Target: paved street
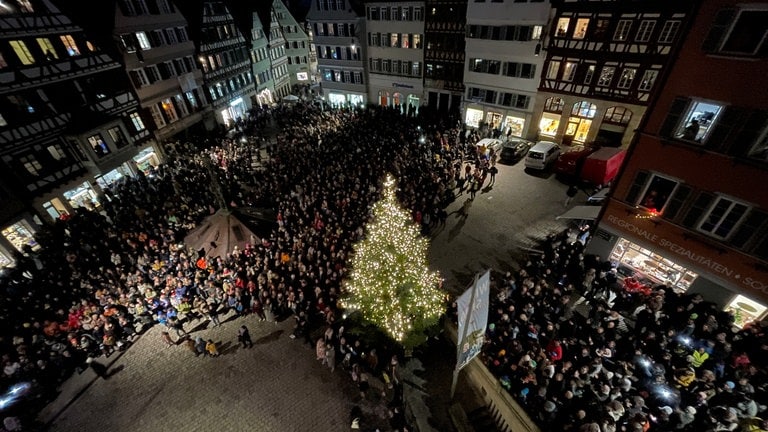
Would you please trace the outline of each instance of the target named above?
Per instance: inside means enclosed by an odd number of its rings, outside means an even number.
[[[48,408],[45,417],[53,420],[51,431],[95,430],[138,431],[181,430],[186,431],[295,431],[332,432],[349,430],[350,410],[356,404],[363,408],[370,427],[386,422],[385,400],[362,400],[341,366],[333,373],[315,360],[314,349],[288,337],[293,325],[292,319],[279,324],[260,322],[251,316],[227,322],[219,328],[197,330],[194,334],[220,342],[222,354],[219,358],[198,358],[181,346],[166,348],[160,340],[160,328],[152,328],[111,365],[116,372],[109,380],[95,379],[91,370],[73,377],[62,397]],[[477,193],[464,220],[453,212],[462,206],[469,195],[463,194],[448,208],[449,216],[445,227],[435,232],[429,262],[446,278],[446,289],[455,294],[463,291],[477,272],[490,268],[502,271],[512,268],[513,257],[520,256],[519,246],[532,247],[549,233],[563,229],[566,222],[554,220],[564,210],[565,186],[553,177],[534,176],[525,172],[521,162],[512,166],[500,165],[495,186]],[[411,361],[404,369],[414,371],[405,376],[409,408],[418,416],[421,432],[436,431],[449,432],[453,429],[448,418],[449,393],[455,348],[442,341],[432,343],[421,359]],[[237,348],[236,329],[242,322],[248,325],[255,343],[252,349]],[[470,397],[460,380],[457,399]],[[580,194],[571,205],[581,204],[586,196]],[[68,406],[75,393],[84,388],[84,392]]]
[[[464,221],[456,212],[470,196],[465,192],[448,208],[449,216],[445,227],[437,231],[430,248],[430,263],[441,272],[446,281],[446,288],[453,293],[460,293],[471,283],[476,273],[489,268],[500,271],[507,271],[513,259],[522,256],[519,247],[535,248],[550,233],[565,229],[567,221],[554,219],[558,215],[566,211],[564,206],[566,186],[552,175],[537,175],[526,173],[522,161],[514,165],[497,164],[499,171],[495,184],[489,191],[487,187],[476,195],[469,209],[469,215]],[[570,205],[582,205],[587,196],[581,191]]]
[[[117,372],[107,380],[98,379],[54,421],[50,431],[159,431],[163,430],[204,431],[238,431],[251,430],[267,432],[306,431],[347,431],[353,401],[360,397],[341,367],[332,372],[315,360],[314,350],[302,342],[288,337],[293,325],[292,319],[278,324],[258,321],[253,315],[224,323],[221,327],[197,331],[193,334],[219,342],[221,356],[214,358],[196,357],[181,345],[168,348],[160,341],[160,327],[153,327],[111,366]],[[240,348],[236,340],[236,329],[244,323],[249,326],[254,344],[250,349]],[[386,416],[382,404],[362,402],[370,421]],[[93,379],[91,370],[74,379]]]

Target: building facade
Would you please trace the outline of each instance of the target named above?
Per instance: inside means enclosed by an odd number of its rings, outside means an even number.
[[[256,89],[248,42],[235,24],[234,19],[223,1],[207,1],[202,4],[200,23],[200,34],[198,46],[198,55],[203,75],[207,96],[216,124],[229,128],[239,119],[246,118],[251,107],[251,101],[256,93]]]
[[[627,146],[645,112],[650,96],[655,89],[657,80],[677,48],[694,2],[687,0],[671,2],[654,0],[641,2],[553,0],[554,13],[546,35],[545,52],[546,57],[534,110],[538,127],[528,128],[528,139],[545,139],[568,145],[598,144],[612,146]]]
[[[366,4],[366,59],[368,71],[368,100],[377,105],[392,107],[408,114],[416,114],[422,102],[424,93],[423,82],[424,2],[371,2]]]
[[[541,54],[541,45],[543,33],[549,19],[550,5],[545,2],[508,2],[471,2],[467,8],[466,63],[464,74],[465,92],[463,122],[469,126],[499,131],[508,136],[524,137],[537,128],[533,111],[544,58]]]
[[[286,6],[281,0],[276,0],[273,4],[275,15],[280,25],[285,42],[285,52],[292,94],[296,95],[308,93],[309,87],[311,83],[310,54],[310,45],[309,38],[303,27],[299,25]]]
[[[256,93],[254,98],[253,105],[260,106],[268,106],[277,102],[278,100],[275,94],[274,82],[272,78],[271,63],[269,49],[269,41],[259,14],[253,12],[252,16],[251,41],[251,65],[255,79]]]
[[[291,80],[289,72],[288,59],[286,53],[286,41],[284,37],[281,25],[277,17],[276,9],[274,5],[282,0],[275,0],[270,11],[270,25],[269,32],[267,36],[268,42],[268,49],[271,67],[271,74],[277,100],[279,100],[291,94]]]
[[[140,2],[117,0],[117,5],[112,39],[116,41],[122,56],[122,62],[154,132],[156,149],[162,152],[162,143],[189,128],[200,124],[208,105],[205,93],[202,73],[196,55],[195,45],[189,29],[188,21],[171,0],[148,0]],[[158,155],[148,152],[141,164],[158,163]]]
[[[318,69],[321,81],[319,90],[328,103],[338,106],[348,105],[359,106],[369,103],[364,58],[365,45],[360,39],[365,36],[364,21],[364,10],[356,0],[318,0],[313,2],[307,16],[307,22],[314,34],[314,43],[318,58]]]
[[[125,175],[133,175],[138,168],[134,158],[151,137],[151,130],[142,116],[138,100],[117,57],[118,53],[96,42],[105,35],[86,31],[52,1],[4,3],[0,17],[0,92],[3,102],[0,106],[0,157],[1,161],[0,214],[0,266],[13,264],[14,254],[38,247],[34,235],[40,226],[72,212],[77,208],[99,208],[102,197],[101,189]]]
[[[465,45],[465,26],[467,11],[467,0],[426,0],[425,7],[425,50],[424,83],[426,104],[431,109],[445,114],[449,113],[459,116],[461,109],[464,91]]]
[[[596,233],[588,246],[588,251],[602,254],[634,273],[655,283],[662,283],[681,291],[700,293],[734,314],[737,326],[765,317],[768,301],[768,196],[762,186],[768,181],[768,92],[755,90],[755,81],[764,84],[768,71],[768,29],[762,19],[768,14],[768,5],[725,0],[710,0],[702,3],[676,61],[672,65],[662,89],[648,108],[647,117],[629,151],[629,156],[599,220]]]

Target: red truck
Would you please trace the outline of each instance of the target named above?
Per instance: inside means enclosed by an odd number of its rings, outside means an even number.
[[[585,160],[581,170],[581,179],[584,181],[593,185],[606,185],[615,178],[624,160],[626,153],[626,149],[608,147],[604,147],[589,155]]]

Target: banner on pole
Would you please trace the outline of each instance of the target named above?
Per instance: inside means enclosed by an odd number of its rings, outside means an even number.
[[[471,361],[480,351],[483,345],[486,331],[489,311],[490,269],[485,274],[476,280],[475,284],[464,292],[457,301],[458,311],[458,335],[460,339],[457,346],[458,356],[456,370],[458,371]]]

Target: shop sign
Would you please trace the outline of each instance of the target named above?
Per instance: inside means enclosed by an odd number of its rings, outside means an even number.
[[[658,234],[624,219],[614,214],[609,214],[603,219],[611,224],[657,247],[657,251],[667,251],[672,253],[674,257],[681,258],[700,268],[705,268],[716,274],[729,280],[736,285],[757,291],[768,296],[768,285],[764,280],[748,275],[753,269],[747,265],[735,262],[727,264],[709,256],[701,254],[687,246]]]
[[[413,85],[398,83],[392,83],[392,87],[397,88],[404,88],[413,89],[414,87]]]

